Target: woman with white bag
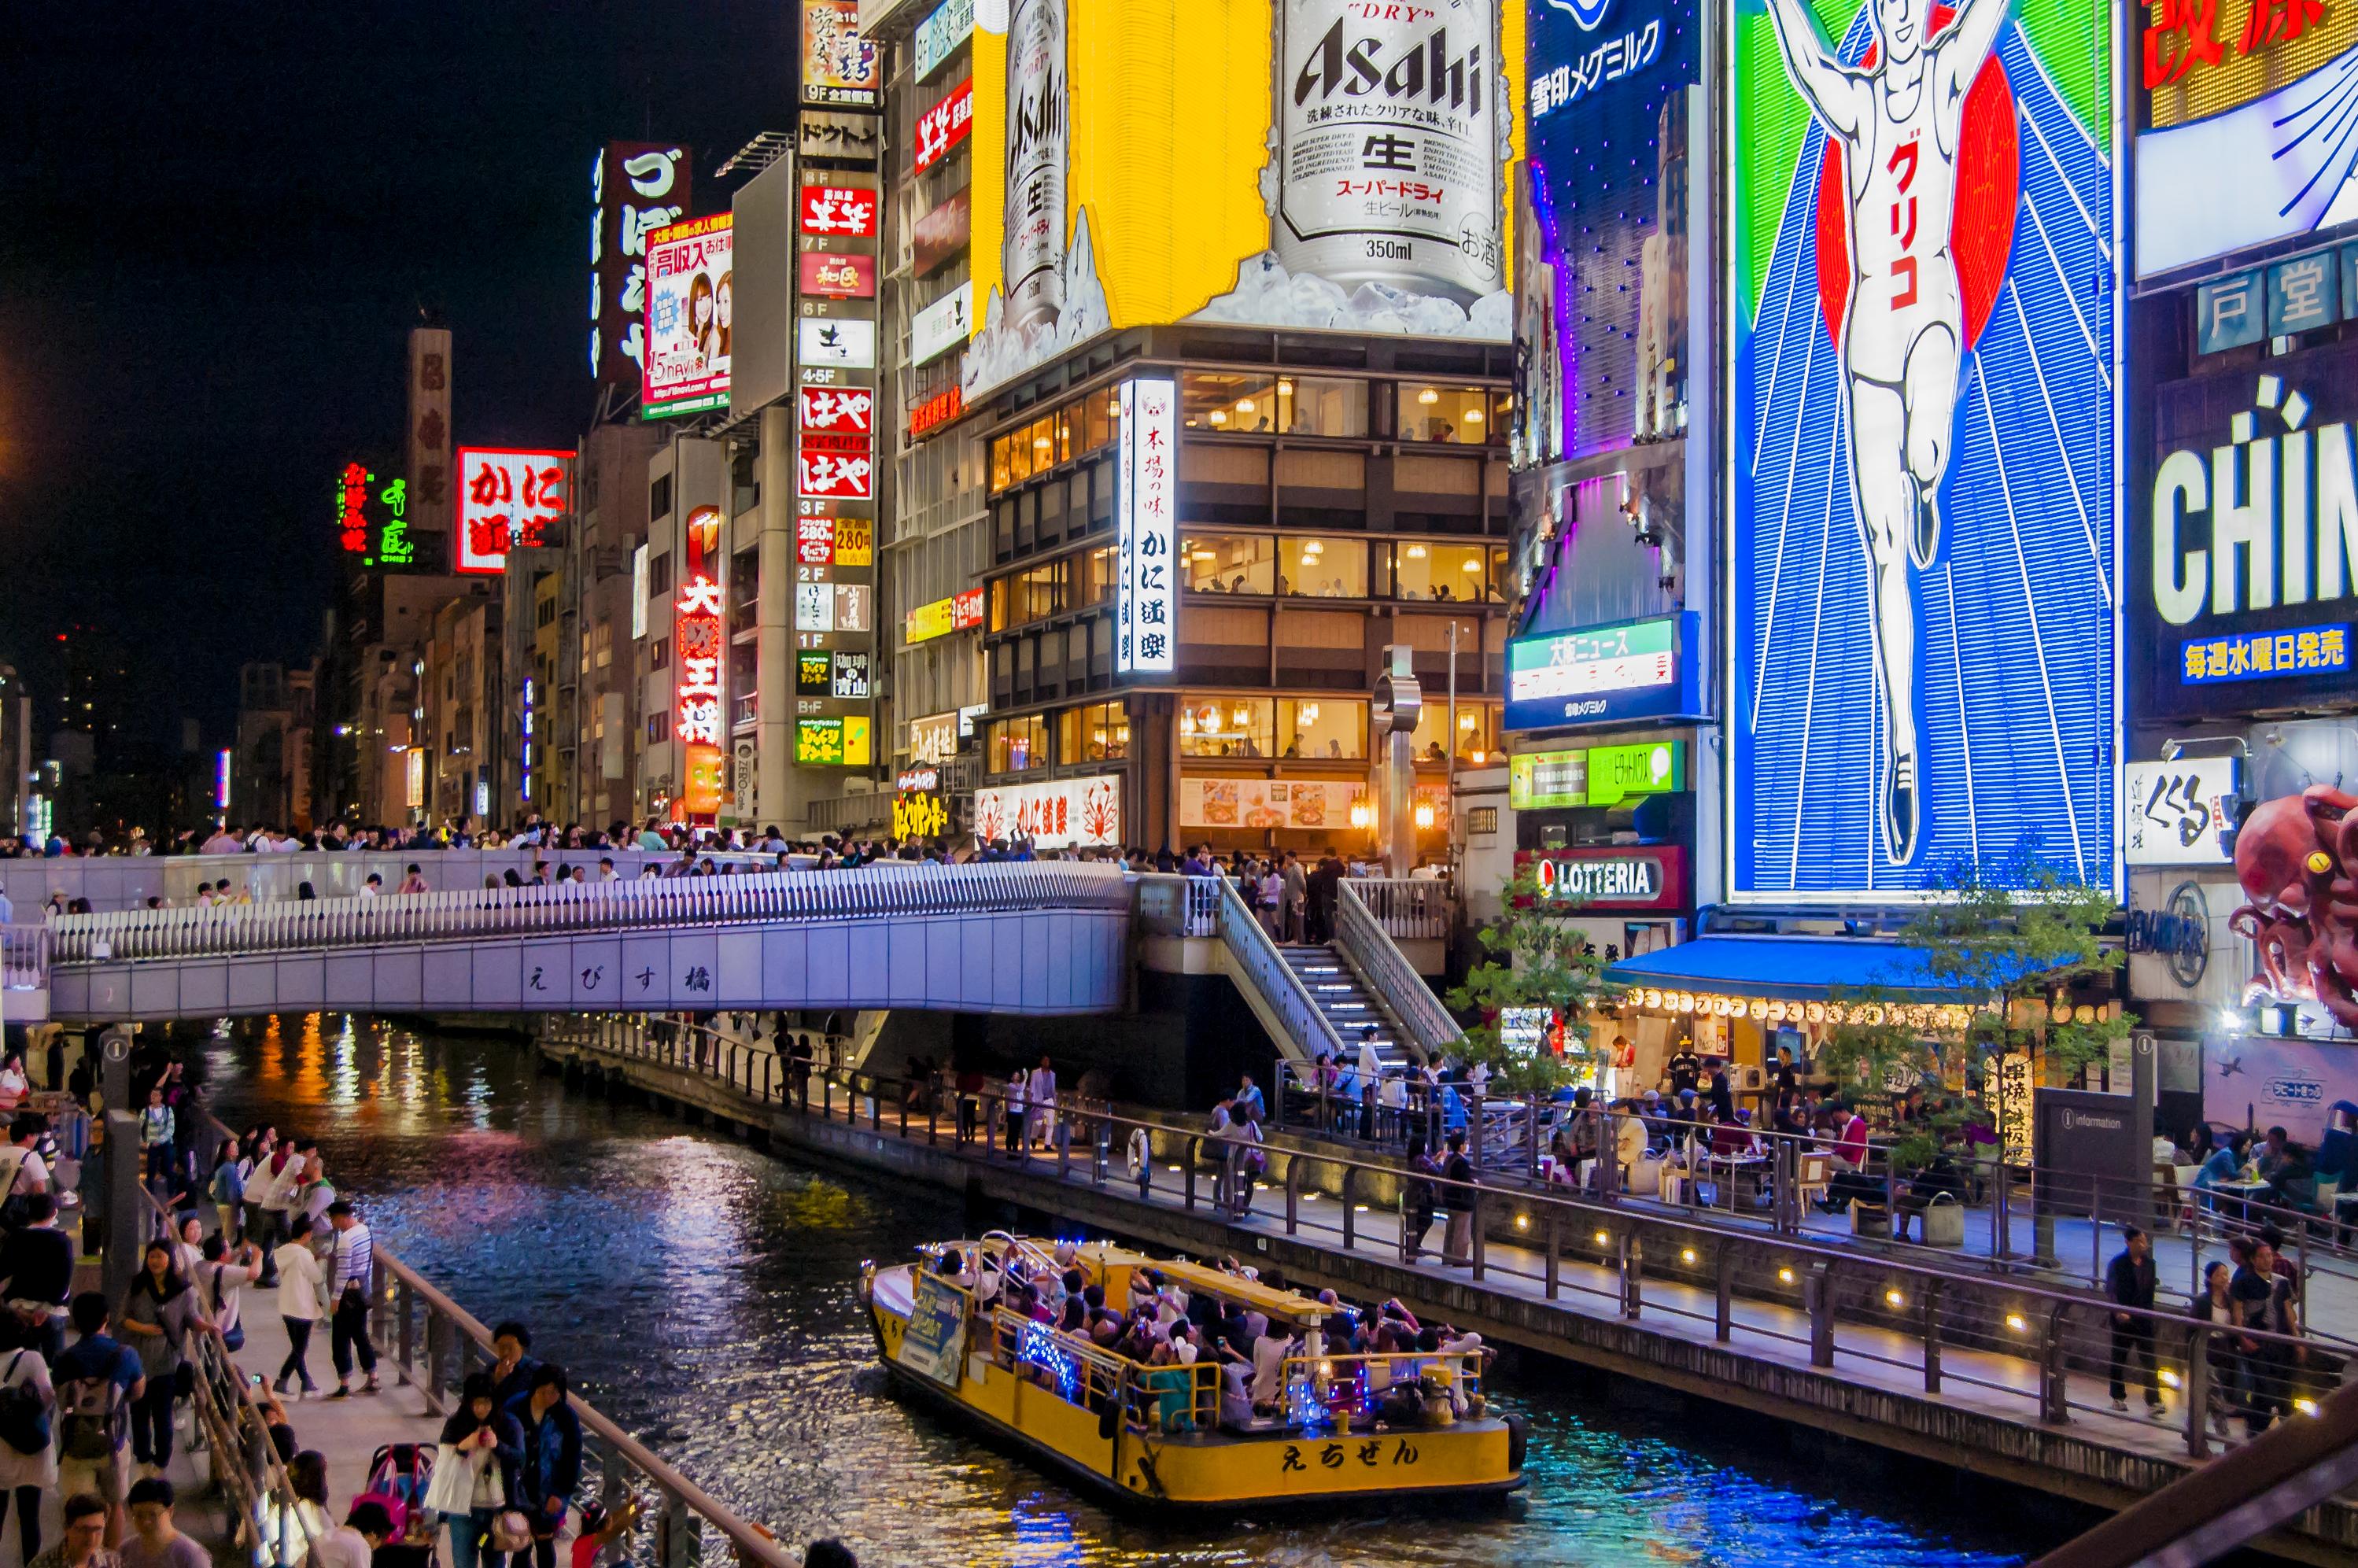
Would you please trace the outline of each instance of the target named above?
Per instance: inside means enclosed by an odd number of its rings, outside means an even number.
[[[425,1507],[439,1513],[449,1528],[454,1568],[496,1568],[506,1552],[519,1548],[495,1543],[522,1534],[522,1547],[530,1545],[529,1525],[518,1513],[514,1530],[507,1529],[503,1515],[512,1512],[520,1495],[517,1470],[524,1448],[523,1432],[514,1417],[497,1407],[492,1378],[479,1371],[463,1379],[460,1409],[444,1423]]]

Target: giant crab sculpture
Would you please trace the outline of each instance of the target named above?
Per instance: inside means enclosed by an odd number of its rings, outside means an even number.
[[[2296,796],[2278,797],[2258,806],[2239,830],[2235,853],[2236,878],[2249,901],[2230,916],[2230,929],[2253,940],[2259,981],[2279,997],[2313,998],[2344,1025],[2358,1030],[2358,881],[2351,872],[2358,864],[2358,797],[2320,784]]]

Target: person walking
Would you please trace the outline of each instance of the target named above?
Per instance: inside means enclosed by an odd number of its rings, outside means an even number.
[[[1232,1128],[1233,1172],[1230,1186],[1232,1217],[1242,1219],[1249,1214],[1258,1178],[1266,1168],[1265,1141],[1260,1128],[1259,1109],[1239,1098],[1236,1100]]]
[[[2106,1273],[2107,1294],[2116,1310],[2112,1314],[2110,1356],[2110,1396],[2115,1411],[2126,1411],[2125,1371],[2137,1357],[2142,1357],[2147,1413],[2158,1420],[2167,1412],[2159,1384],[2154,1321],[2146,1314],[2153,1309],[2158,1281],[2148,1236],[2136,1226],[2123,1227],[2124,1249],[2111,1260]]]
[[[79,1339],[50,1368],[59,1411],[55,1431],[59,1457],[59,1487],[68,1492],[95,1494],[106,1506],[105,1544],[111,1549],[122,1540],[124,1499],[130,1482],[128,1457],[129,1409],[146,1394],[146,1380],[139,1354],[109,1336],[109,1309],[104,1294],[89,1291],[74,1296],[70,1315]]]
[[[361,1391],[369,1395],[382,1391],[376,1374],[377,1355],[368,1334],[373,1255],[373,1236],[349,1202],[335,1201],[326,1209],[332,1236],[325,1276],[329,1298],[333,1303],[331,1317],[331,1357],[339,1382],[331,1399],[351,1398],[349,1381],[356,1357],[365,1380]]]
[[[272,1256],[278,1281],[278,1309],[289,1340],[289,1351],[272,1387],[280,1394],[290,1392],[290,1380],[299,1378],[303,1395],[315,1396],[319,1390],[308,1368],[308,1346],[321,1311],[324,1274],[308,1241],[313,1229],[308,1217],[297,1216],[288,1223],[287,1238]]]
[[[1444,1262],[1450,1267],[1472,1264],[1472,1249],[1474,1195],[1469,1189],[1476,1175],[1466,1152],[1466,1136],[1462,1130],[1450,1133],[1447,1140],[1448,1157],[1442,1174],[1453,1185],[1448,1191],[1448,1217],[1444,1232]]]
[[[28,1568],[114,1568],[116,1554],[105,1546],[110,1510],[104,1499],[86,1491],[66,1496],[62,1507],[63,1539],[29,1562]]]
[[[177,1118],[166,1100],[166,1089],[160,1085],[148,1090],[146,1105],[138,1117],[145,1180],[152,1185],[171,1176]]]
[[[520,1499],[519,1468],[525,1439],[516,1420],[496,1405],[491,1375],[481,1371],[468,1374],[461,1385],[460,1408],[443,1423],[432,1493],[449,1530],[454,1568],[501,1568],[499,1552],[483,1552],[499,1514]],[[452,1479],[442,1479],[448,1466]]]
[[[189,1333],[210,1331],[211,1325],[199,1311],[189,1283],[178,1266],[173,1243],[159,1239],[148,1242],[142,1254],[142,1268],[127,1290],[118,1320],[140,1360],[145,1388],[131,1408],[134,1462],[152,1465],[158,1474],[171,1463],[173,1442],[172,1409]]]
[[[2206,1415],[2212,1433],[2223,1440],[2227,1435],[2230,1414],[2241,1409],[2244,1401],[2241,1358],[2237,1346],[2238,1336],[2232,1331],[2237,1320],[2237,1304],[2231,1292],[2231,1271],[2225,1262],[2212,1261],[2204,1269],[2202,1289],[2190,1306],[2190,1317],[2212,1325],[2206,1348],[2209,1369]]]
[[[0,1526],[4,1526],[10,1498],[16,1500],[22,1563],[31,1564],[41,1550],[41,1505],[45,1493],[57,1489],[59,1473],[53,1433],[56,1397],[45,1357],[34,1348],[19,1348],[0,1358]]]
[[[137,1481],[129,1490],[128,1504],[133,1530],[123,1542],[119,1553],[121,1568],[211,1568],[213,1557],[200,1543],[177,1530],[174,1519],[176,1497],[172,1484],[159,1476]]]
[[[63,1352],[65,1322],[76,1263],[74,1243],[58,1227],[56,1200],[45,1192],[27,1199],[23,1225],[0,1243],[0,1301],[5,1302],[9,1315],[5,1323],[12,1344],[35,1348],[52,1366]]]
[[[1058,1107],[1058,1091],[1056,1076],[1050,1057],[1044,1054],[1029,1076],[1026,1097],[1033,1123],[1031,1140],[1043,1147],[1053,1146]]]
[[[554,1568],[555,1541],[580,1478],[582,1441],[579,1421],[570,1406],[567,1379],[561,1368],[544,1364],[534,1372],[530,1391],[507,1411],[515,1420],[524,1438],[521,1460],[517,1471],[521,1489],[515,1504],[530,1522],[535,1568]],[[524,1568],[519,1552],[514,1568]]]

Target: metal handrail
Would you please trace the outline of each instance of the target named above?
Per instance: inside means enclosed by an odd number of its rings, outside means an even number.
[[[1464,1043],[1463,1030],[1394,943],[1387,928],[1361,899],[1357,882],[1347,879],[1338,883],[1336,937],[1338,946],[1402,1025],[1412,1043],[1425,1059],[1435,1062],[1455,1053]],[[1438,883],[1421,884],[1439,889]]]
[[[45,924],[38,925],[16,923],[0,926],[0,986],[8,989],[38,989],[47,985],[53,941],[49,927]]]
[[[459,1389],[468,1372],[490,1366],[494,1357],[490,1329],[378,1242],[373,1251],[373,1301],[387,1310],[371,1313],[370,1332],[381,1354],[395,1361],[437,1411],[455,1408]],[[665,1505],[655,1519],[655,1560],[665,1568],[687,1568],[702,1560],[701,1530],[689,1526],[691,1518],[718,1530],[736,1550],[738,1563],[767,1568],[797,1568],[799,1561],[772,1536],[743,1519],[638,1442],[579,1394],[568,1394],[569,1403],[585,1429],[584,1447],[600,1461],[609,1511],[630,1488],[622,1471],[634,1472],[658,1492]]]
[[[1225,877],[1194,879],[1215,883],[1218,889],[1217,933],[1235,966],[1236,978],[1249,985],[1284,1027],[1286,1041],[1306,1061],[1323,1052],[1338,1056],[1344,1048],[1331,1023],[1252,913],[1245,906],[1233,882]]]
[[[1647,1265],[1628,1210],[1597,1200],[1544,1190],[1506,1190],[1430,1176],[1442,1207],[1471,1212],[1472,1280],[1505,1266],[1489,1261],[1483,1210],[1503,1200],[1519,1211],[1516,1230],[1544,1249],[1544,1295],[1552,1303],[1564,1287],[1557,1267],[1563,1256],[1594,1253],[1620,1276],[1614,1293],[1620,1316],[1634,1321],[1647,1309],[1639,1281],[1650,1267],[1686,1275],[1719,1273],[1715,1339],[1727,1343],[1739,1332],[1790,1343],[1793,1335],[1742,1319],[1729,1309],[1737,1256],[1729,1243],[1745,1241],[1768,1255],[1777,1283],[1753,1283],[1747,1294],[1797,1303],[1806,1316],[1811,1365],[1831,1369],[1837,1355],[1888,1362],[1886,1348],[1839,1341],[1843,1323],[1863,1323],[1921,1340],[1920,1372],[1931,1395],[1942,1387],[1941,1345],[1970,1332],[1981,1349],[2032,1362],[2041,1370],[2029,1397],[2045,1424],[2071,1419],[2066,1368],[2074,1353],[2073,1336],[2101,1333],[2110,1316],[2147,1323],[2163,1347],[2185,1346],[2186,1444],[2196,1458],[2211,1453],[2209,1346],[2223,1330],[2177,1312],[2122,1307],[2107,1300],[2017,1280],[2003,1281],[2005,1322],[1957,1325],[1944,1319],[1942,1291],[1950,1284],[1993,1284],[1988,1276],[1934,1268],[1912,1260],[1868,1256],[1799,1238],[1736,1233],[1654,1212],[1642,1217],[1653,1231],[1664,1231],[1681,1264]],[[1120,1112],[1094,1101],[1086,1108],[1062,1107],[1055,1151],[966,1156],[1009,1159],[1058,1181],[1106,1187],[1122,1179],[1110,1169],[1133,1128],[1178,1151],[1187,1212],[1197,1208],[1196,1164],[1213,1141],[1203,1130]],[[1364,1176],[1397,1180],[1401,1170],[1326,1152],[1299,1156],[1272,1145],[1270,1184],[1285,1192],[1285,1234],[1302,1230],[1300,1173],[1308,1165],[1341,1181],[1340,1245],[1355,1249],[1352,1191]],[[906,1089],[932,1082],[858,1072],[842,1075],[849,1088],[839,1114],[871,1128],[939,1144],[946,1137],[937,1115],[908,1116]],[[805,1089],[763,1099],[826,1120],[838,1118],[831,1076],[814,1068]],[[2339,1360],[2346,1348],[2315,1334],[2292,1336],[2238,1327],[2235,1336],[2298,1356],[2315,1349]],[[1855,1304],[1840,1301],[1833,1281],[1871,1277],[1875,1289]],[[1004,1112],[995,1087],[974,1092],[993,1121]],[[890,1101],[905,1108],[888,1121],[882,1108]],[[946,1135],[966,1143],[970,1135],[961,1124]]]
[[[53,924],[54,964],[233,956],[522,935],[548,935],[806,919],[850,920],[883,916],[1051,908],[1129,908],[1131,895],[1119,867],[1086,862],[1030,862],[862,870],[818,874],[791,872],[485,889],[393,897],[138,911],[61,917]]]
[[[243,1376],[217,1334],[190,1333],[183,1338],[183,1357],[195,1365],[195,1396],[189,1403],[216,1456],[211,1469],[217,1483],[229,1493],[237,1521],[232,1532],[250,1528],[274,1564],[304,1563],[312,1568],[324,1568],[317,1541],[303,1516],[288,1474],[259,1408],[248,1400]],[[174,1216],[149,1185],[140,1188],[156,1223],[155,1235],[168,1234]],[[265,1500],[275,1507],[278,1535],[276,1541],[264,1541]],[[290,1555],[290,1529],[301,1536],[301,1555]],[[144,1249],[147,1238],[135,1235],[127,1242]],[[243,1464],[225,1461],[223,1455],[243,1454]]]

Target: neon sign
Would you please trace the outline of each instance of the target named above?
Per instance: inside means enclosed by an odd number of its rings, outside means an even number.
[[[675,602],[674,642],[679,674],[676,687],[676,733],[684,745],[683,776],[687,783],[687,811],[689,816],[707,816],[717,810],[725,702],[721,668],[725,654],[725,598],[719,576],[719,509],[705,505],[690,512],[686,527],[685,576]]]
[[[490,574],[503,570],[509,549],[543,547],[554,543],[556,524],[568,512],[572,451],[496,449],[461,449],[459,453],[460,485],[456,568],[459,572]]]

